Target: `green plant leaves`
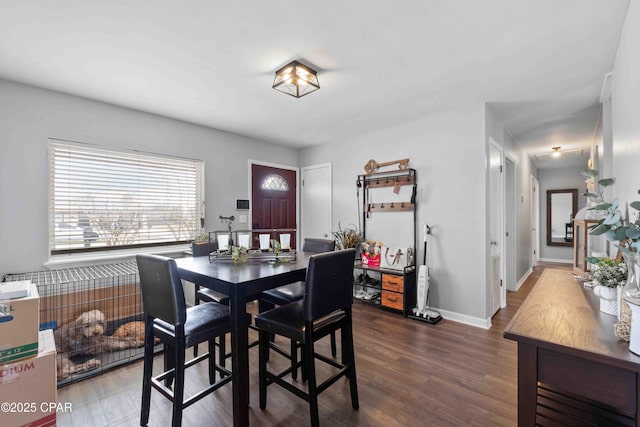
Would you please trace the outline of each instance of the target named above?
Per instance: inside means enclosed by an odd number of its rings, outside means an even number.
[[[626,239],[626,231],[630,228],[625,226],[623,227],[619,227],[615,232],[615,240],[622,241]]]
[[[589,170],[580,172],[581,175],[588,178],[594,177],[598,175],[599,173],[597,170],[593,169],[587,169]]]
[[[606,210],[612,207],[613,206],[612,203],[602,203],[590,209],[597,210]]]
[[[615,184],[616,180],[615,178],[608,178],[604,179],[601,179],[598,181],[599,185],[604,186],[610,186],[614,184]]]
[[[610,226],[603,223],[600,223],[595,227],[591,230],[590,234],[595,235],[600,235],[605,233],[611,229],[611,227]]]
[[[585,257],[585,261],[589,263],[594,265],[598,265],[601,261],[601,258],[589,256],[590,257]]]
[[[587,190],[583,195],[584,196],[588,198],[595,198],[600,197],[597,194],[588,192]]]

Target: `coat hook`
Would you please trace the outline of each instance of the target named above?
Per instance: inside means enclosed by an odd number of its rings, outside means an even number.
[[[380,208],[384,208],[384,203],[381,203],[380,206]]]
[[[394,207],[394,202],[392,202],[390,207],[393,209]]]

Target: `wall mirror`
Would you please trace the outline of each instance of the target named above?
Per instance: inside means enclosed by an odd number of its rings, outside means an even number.
[[[574,233],[573,232],[573,220],[577,212],[578,189],[560,189],[558,190],[547,190],[547,201],[546,205],[547,211],[547,245],[552,246],[573,246]]]

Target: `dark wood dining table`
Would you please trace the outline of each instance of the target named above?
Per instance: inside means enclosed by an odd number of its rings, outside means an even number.
[[[232,364],[233,410],[233,426],[249,426],[249,379],[248,316],[246,316],[246,303],[255,299],[262,291],[298,281],[304,281],[308,260],[310,253],[297,252],[295,260],[271,263],[250,261],[245,263],[233,264],[232,262],[210,261],[208,256],[178,258],[176,262],[182,279],[191,282],[200,286],[209,288],[228,295],[230,299]]]

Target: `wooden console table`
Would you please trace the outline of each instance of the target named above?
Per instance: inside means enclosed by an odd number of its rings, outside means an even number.
[[[613,326],[617,319],[599,311],[599,302],[591,290],[585,289],[564,270],[546,269],[543,274],[504,332],[504,337],[516,341],[518,345],[518,426],[551,425],[631,425],[640,426],[638,411],[640,407],[640,358],[629,351],[627,343],[617,339],[614,334]]]

